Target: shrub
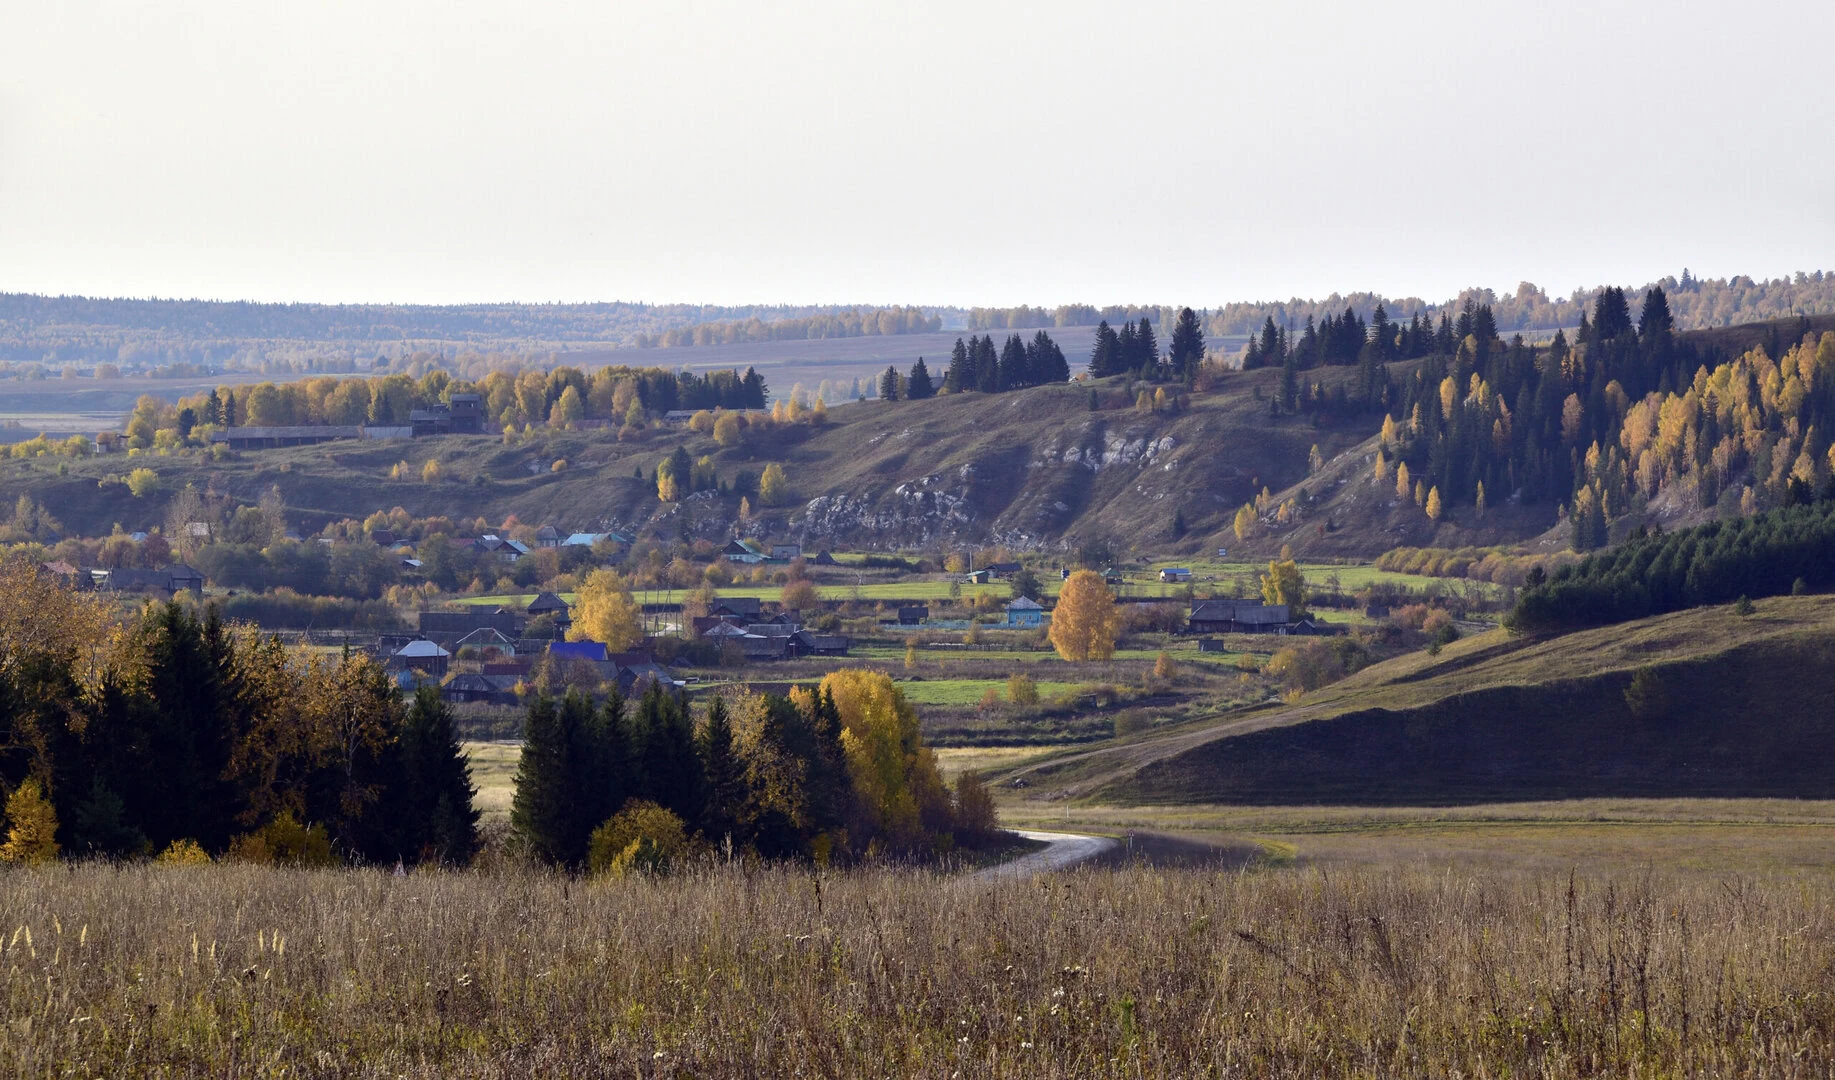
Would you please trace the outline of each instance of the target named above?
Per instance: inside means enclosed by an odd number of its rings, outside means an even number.
[[[1017,705],[1035,705],[1040,701],[1036,682],[1031,676],[1023,673],[1010,674],[1007,684],[1007,699]]]
[[[588,865],[591,873],[620,876],[631,871],[663,872],[686,851],[687,841],[682,819],[669,810],[647,800],[631,800],[618,813],[594,830],[589,840]]]
[[[303,826],[288,810],[283,812],[255,832],[240,836],[232,841],[228,854],[231,860],[258,864],[300,867],[322,867],[334,865],[337,861],[332,852],[328,833],[322,825]]]
[[[212,861],[207,852],[194,840],[186,838],[173,840],[157,857],[156,861],[161,864],[182,866],[209,865]]]
[[[159,487],[159,476],[154,470],[146,468],[136,468],[130,472],[126,478],[126,485],[133,496],[137,498],[145,497],[157,491]]]
[[[1646,667],[1636,672],[1624,693],[1624,699],[1634,718],[1644,722],[1659,719],[1668,713],[1669,697],[1660,675],[1655,669]]]
[[[955,802],[956,834],[959,842],[968,846],[983,844],[993,839],[999,832],[997,812],[992,795],[976,773],[971,771],[962,774],[956,783]]]

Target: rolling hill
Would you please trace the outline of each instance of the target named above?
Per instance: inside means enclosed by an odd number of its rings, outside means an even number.
[[[1825,705],[1835,686],[1835,597],[1809,596],[1763,600],[1748,617],[1730,607],[1698,609],[1546,640],[1512,637],[1502,630],[1460,641],[1434,657],[1421,653],[1390,660],[1289,704],[1227,714],[1043,760],[1001,775],[1002,782],[1023,781],[1031,797],[1131,804],[1172,803],[1422,805],[1598,797],[1831,797],[1835,782],[1825,763],[1835,751],[1835,724]],[[1644,695],[1634,711],[1625,693],[1640,672]]]

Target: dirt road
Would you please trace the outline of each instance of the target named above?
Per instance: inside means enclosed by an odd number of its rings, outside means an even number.
[[[1046,842],[1046,847],[1016,859],[977,871],[968,880],[982,882],[1019,879],[1042,873],[1062,870],[1098,856],[1116,847],[1119,842],[1109,837],[1038,831],[1016,830],[1019,835],[1031,840]]]

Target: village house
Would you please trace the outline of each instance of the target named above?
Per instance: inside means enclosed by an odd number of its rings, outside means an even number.
[[[1021,596],[1006,604],[1007,626],[1018,628],[1036,628],[1043,625],[1044,610],[1041,604],[1027,597]]]
[[[1288,605],[1269,605],[1260,600],[1213,599],[1193,602],[1188,619],[1188,632],[1196,634],[1229,633],[1284,633],[1291,619]]]

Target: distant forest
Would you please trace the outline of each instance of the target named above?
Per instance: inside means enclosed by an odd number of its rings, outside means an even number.
[[[0,293],[0,360],[55,369],[67,364],[111,364],[128,371],[182,364],[209,371],[226,367],[294,373],[366,371],[377,356],[399,359],[415,354],[504,353],[528,360],[536,354],[629,346],[699,326],[855,323],[880,311],[840,305],[758,305],[722,306],[610,302],[589,304],[367,305],[286,304],[154,299],[109,299]],[[910,309],[885,309],[901,319]],[[838,334],[799,334],[791,336],[845,336]]]
[[[164,299],[116,299],[0,293],[0,377],[38,378],[62,374],[146,374],[184,376],[235,369],[281,375],[394,370],[416,374],[438,366],[479,378],[488,371],[568,363],[565,353],[636,346],[669,347],[928,333],[958,329],[980,331],[1152,323],[1165,335],[1182,309],[1175,305],[1063,305],[1054,308],[836,305],[555,304],[393,305],[286,304]],[[1349,309],[1367,325],[1379,305],[1397,322],[1455,316],[1469,305],[1488,308],[1498,332],[1544,340],[1558,328],[1575,328],[1603,290],[1587,288],[1561,299],[1525,282],[1511,296],[1473,288],[1443,303],[1364,292],[1320,298],[1231,303],[1199,311],[1203,333],[1212,338],[1256,334],[1269,322],[1296,334],[1309,318],[1319,325]],[[1624,292],[1635,299],[1658,287],[1666,294],[1675,330],[1684,331],[1793,315],[1835,313],[1835,272],[1798,273],[1781,279],[1699,279],[1687,272]]]
[[[1213,338],[1257,334],[1270,319],[1278,327],[1297,331],[1310,319],[1319,325],[1349,309],[1367,324],[1380,305],[1394,319],[1455,317],[1469,306],[1488,307],[1499,333],[1551,334],[1555,329],[1576,328],[1606,287],[1578,290],[1566,298],[1552,298],[1539,287],[1524,281],[1512,295],[1503,296],[1488,288],[1473,288],[1444,303],[1430,303],[1417,297],[1386,297],[1376,293],[1333,294],[1325,298],[1230,303],[1205,312],[1205,333]],[[1667,297],[1674,329],[1686,331],[1803,314],[1835,313],[1835,272],[1796,273],[1793,277],[1761,280],[1739,275],[1729,279],[1698,279],[1685,269],[1683,274],[1622,291],[1635,297],[1660,288]],[[1112,305],[1107,307],[1074,304],[1055,307],[969,308],[967,318],[969,329],[1088,326],[1148,319],[1163,327],[1171,324],[1180,310],[1177,306]]]

